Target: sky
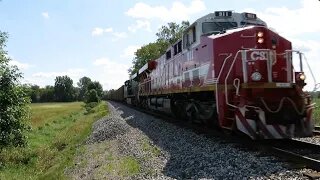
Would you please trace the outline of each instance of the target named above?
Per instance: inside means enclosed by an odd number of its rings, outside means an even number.
[[[320,0],[314,0],[206,0],[164,0],[160,1],[150,0],[124,0],[120,1],[112,0],[24,0],[0,0],[0,31],[9,32],[9,37],[6,50],[12,59],[11,64],[17,65],[25,76],[21,83],[37,84],[43,87],[47,85],[54,85],[55,76],[68,75],[73,79],[75,86],[80,77],[87,76],[94,80],[99,81],[103,86],[104,90],[116,89],[122,85],[124,81],[128,79],[128,70],[131,66],[136,49],[157,39],[155,34],[161,26],[171,22],[179,23],[184,20],[192,22],[204,15],[219,10],[233,10],[237,12],[252,12],[267,23],[269,27],[288,39],[293,43],[293,48],[304,52],[318,82],[320,82]],[[314,84],[309,72],[307,76],[308,89],[312,89]]]

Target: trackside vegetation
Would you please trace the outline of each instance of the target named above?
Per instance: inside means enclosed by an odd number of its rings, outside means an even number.
[[[29,144],[25,147],[12,147],[3,149],[0,153],[0,179],[66,179],[64,172],[66,168],[72,166],[77,149],[83,147],[81,145],[89,134],[90,134],[92,125],[94,121],[108,114],[107,106],[105,102],[101,102],[90,108],[90,112],[87,111],[84,103],[78,102],[74,102],[72,103],[39,103],[31,105],[31,131],[27,134],[29,137]]]
[[[24,146],[26,142],[25,132],[28,128],[27,124],[29,117],[29,112],[28,105],[30,101],[25,87],[18,82],[22,78],[22,74],[18,70],[17,66],[13,66],[9,64],[11,60],[7,53],[4,49],[7,38],[7,33],[0,32],[0,152],[3,147],[14,146]]]
[[[317,126],[320,126],[320,98],[315,98],[312,100],[316,103],[316,107],[313,112],[313,118],[315,122],[316,127]]]

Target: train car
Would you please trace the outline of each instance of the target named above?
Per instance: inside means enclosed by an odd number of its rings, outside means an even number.
[[[291,42],[267,27],[266,23],[258,18],[256,14],[248,13],[239,13],[231,11],[216,11],[198,19],[185,30],[182,38],[168,48],[165,54],[156,60],[152,60],[144,66],[125,83],[125,89],[129,90],[129,95],[124,98],[128,103],[138,105],[146,108],[173,114],[180,118],[208,124],[215,124],[223,128],[241,132],[249,136],[253,139],[276,139],[311,136],[313,127],[312,112],[314,106],[311,102],[310,95],[302,91],[305,84],[305,76],[302,65],[302,53],[292,50]],[[301,66],[297,68],[293,66],[296,59]]]
[[[108,99],[115,101],[123,101],[125,100],[124,95],[125,95],[125,91],[124,91],[125,89],[123,84],[119,89],[112,91],[109,92]]]

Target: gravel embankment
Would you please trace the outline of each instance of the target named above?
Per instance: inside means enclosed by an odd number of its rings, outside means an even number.
[[[67,173],[74,179],[309,179],[303,173],[313,171],[306,169],[290,170],[288,165],[273,157],[260,155],[258,152],[249,152],[238,148],[232,144],[227,144],[218,138],[207,138],[201,135],[196,134],[190,130],[177,127],[169,123],[134,110],[119,103],[112,102],[108,103],[111,114],[107,117],[96,122],[93,127],[93,132],[86,142],[85,149],[77,159],[76,166]],[[138,173],[128,173],[118,172],[110,166],[118,159],[124,157],[133,157],[138,163],[140,168]]]

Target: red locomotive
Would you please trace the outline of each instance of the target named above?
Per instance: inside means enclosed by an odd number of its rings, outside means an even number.
[[[312,118],[313,103],[311,104],[310,95],[302,91],[305,84],[305,77],[302,67],[301,53],[292,50],[291,42],[268,28],[264,22],[251,13],[238,13],[230,11],[219,11],[200,18],[186,29],[181,39],[167,49],[166,53],[159,58],[149,62],[127,80],[119,93],[124,93],[124,99],[127,103],[141,106],[150,109],[170,113],[182,118],[209,124],[215,124],[223,128],[240,131],[255,139],[275,139],[311,136],[314,124]],[[298,54],[301,68],[293,69],[294,54]]]

